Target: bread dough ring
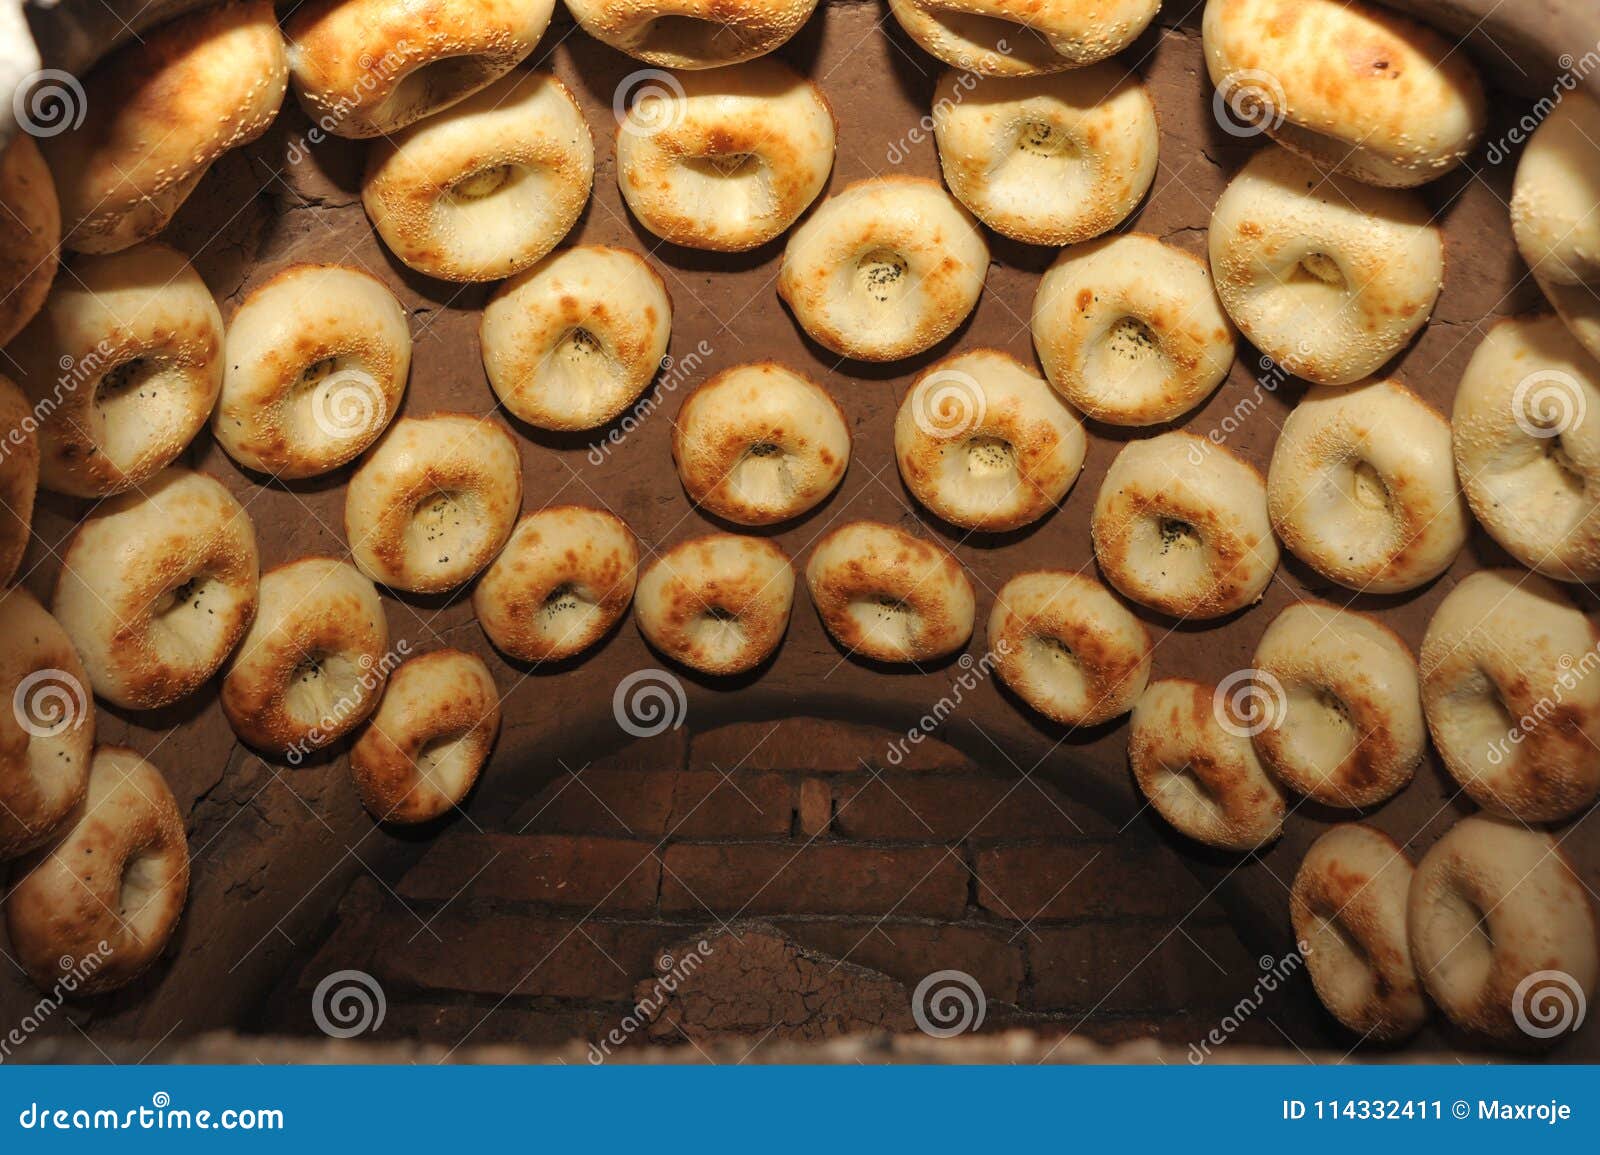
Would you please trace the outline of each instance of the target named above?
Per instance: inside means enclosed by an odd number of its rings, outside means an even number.
[[[634,594],[639,553],[636,538],[623,520],[607,511],[576,506],[556,506],[525,515],[473,591],[472,607],[486,635],[501,652],[524,662],[558,661],[575,656],[599,642],[624,614]]]
[[[449,281],[490,281],[512,276],[550,253],[578,220],[590,195],[594,165],[592,138],[578,106],[564,85],[550,73],[518,70],[446,110],[370,144],[361,197],[372,224],[393,254],[415,271]]]
[[[376,587],[350,563],[310,556],[274,569],[262,575],[258,616],[229,665],[222,687],[221,705],[237,736],[259,750],[286,755],[292,764],[339,739],[366,718],[376,706],[393,663],[386,618]]]
[[[42,307],[56,272],[61,231],[60,209],[49,170],[32,136],[20,131],[0,151],[0,284],[11,286],[0,300],[0,348],[11,341]]]
[[[204,282],[179,252],[153,241],[113,255],[81,257],[70,263],[70,274],[58,278],[42,310],[18,337],[9,351],[23,368],[16,381],[35,408],[40,450],[40,483],[50,490],[80,497],[108,496],[140,484],[173,462],[206,423],[222,387],[224,334],[220,312]]]
[[[1595,142],[1600,139],[1600,102],[1577,90],[1565,92],[1528,143],[1518,164],[1511,203],[1512,225],[1518,247],[1544,294],[1591,357],[1600,359],[1600,216],[1600,165],[1595,154]]]
[[[1487,122],[1486,100],[1479,77],[1459,45],[1422,24],[1382,8],[1339,0],[1211,0],[1205,7],[1202,30],[1208,72],[1217,89],[1217,114],[1237,124],[1236,136],[1264,130],[1279,144],[1328,169],[1377,186],[1413,187],[1435,179],[1457,167],[1475,147]]]
[[[1229,315],[1249,341],[1291,373],[1320,384],[1347,384],[1371,375],[1402,351],[1428,319],[1443,283],[1444,243],[1425,203],[1413,192],[1374,188],[1343,177],[1324,175],[1309,163],[1279,148],[1258,151],[1228,186],[1213,209],[1209,232],[1210,263],[1218,292]]]
[[[1134,705],[1129,736],[1129,760],[1140,791],[1168,823],[1190,838],[1225,850],[1248,851],[1278,839],[1287,807],[1281,791],[1261,767],[1248,738],[1223,728],[1218,720],[1213,687],[1186,679],[1165,679],[1151,683]]]
[[[667,352],[673,317],[672,303],[661,277],[648,262],[632,251],[606,246],[582,246],[559,250],[499,286],[484,309],[480,323],[480,343],[485,371],[500,403],[517,418],[543,430],[579,430],[595,428],[616,418],[650,386]]]
[[[636,58],[667,69],[710,69],[764,56],[787,42],[809,20],[818,0],[673,0],[571,0],[566,7],[590,36]]]
[[[824,500],[842,481],[851,454],[851,438],[843,410],[823,387],[773,361],[724,369],[696,389],[683,403],[674,426],[672,450],[680,478],[691,499],[710,513],[739,525],[770,525],[804,515]]]
[[[0,373],[0,443],[0,588],[9,585],[16,575],[29,543],[39,478],[40,455],[33,410],[20,390],[10,379]]]
[[[633,102],[616,133],[617,182],[630,210],[652,234],[691,248],[730,252],[751,250],[783,234],[822,191],[832,168],[837,141],[833,111],[820,87],[772,57],[705,72],[689,72],[634,89]]]
[[[480,0],[467,6],[439,0],[316,0],[296,6],[284,20],[293,91],[300,105],[321,131],[348,138],[368,138],[392,133],[456,103],[498,79],[532,53],[551,20],[554,0]]]
[[[641,633],[651,645],[675,661],[708,675],[742,674],[756,667],[776,651],[786,630],[793,601],[794,571],[788,556],[768,540],[731,534],[714,534],[681,543],[656,557],[639,578],[635,601],[635,618]]]
[[[1438,604],[1421,648],[1423,706],[1434,742],[1449,772],[1473,799],[1488,810],[1529,822],[1559,821],[1587,807],[1600,793],[1600,680],[1592,669],[1600,652],[1600,633],[1555,584],[1535,575],[1509,570],[1485,570],[1468,575]]]
[[[1392,593],[1415,589],[1445,572],[1465,544],[1471,520],[1457,485],[1449,422],[1408,389],[1392,381],[1373,381],[1349,388],[1322,387],[1309,390],[1282,425],[1268,472],[1268,498],[1273,527],[1285,547],[1323,576],[1360,592]]]
[[[1548,1012],[1560,1009],[1541,1003],[1548,995],[1567,999],[1567,1026],[1573,1025],[1572,1000],[1593,1000],[1598,974],[1595,915],[1578,877],[1554,838],[1546,833],[1480,816],[1461,819],[1423,856],[1410,886],[1408,900],[1409,939],[1417,970],[1431,998],[1458,1027],[1513,1043],[1548,1037]],[[1555,981],[1544,995],[1538,990],[1541,978]]]
[[[225,369],[220,397],[211,421],[214,435],[227,453],[243,467],[285,479],[322,475],[351,461],[376,440],[399,409],[410,367],[411,341],[404,309],[381,281],[362,270],[339,266],[292,265],[249,292],[227,327]]]
[[[1388,836],[1368,826],[1349,824],[1333,827],[1313,843],[1295,876],[1289,897],[1292,923],[1319,999],[1340,1023],[1366,1040],[1394,1042],[1414,1034],[1427,1019],[1427,1007],[1412,958],[1407,931],[1407,901],[1414,870],[1403,849]]]
[[[1495,540],[1522,564],[1556,580],[1582,582],[1600,580],[1600,368],[1557,317],[1546,316],[1502,320],[1493,325],[1470,359],[1457,390],[1452,417],[1455,465],[1472,512]]]
[[[938,183],[922,178],[890,176],[856,182],[828,199],[790,235],[778,280],[778,292],[808,336],[838,355],[869,361],[894,361],[925,351],[952,333],[978,302],[990,255],[979,225]]]
[[[1226,378],[1234,359],[1236,334],[1215,293],[1205,262],[1150,235],[1127,233],[1063,250],[1041,279],[1034,303],[1031,325],[1035,346],[1047,377],[1059,392],[1089,417],[1116,425],[1145,426],[1168,422],[1201,404]]]
[[[254,529],[248,514],[222,484],[207,474],[172,467],[137,490],[103,502],[79,526],[65,552],[51,608],[81,655],[97,695],[121,707],[154,710],[192,695],[218,671],[250,626],[257,608],[259,561]]]
[[[399,420],[351,477],[346,496],[345,529],[355,564],[369,577],[392,588],[433,594],[452,589],[473,578],[494,559],[511,533],[520,512],[522,497],[521,463],[515,441],[497,421],[472,415],[445,413]]]
[[[1252,734],[1258,756],[1270,773],[1292,789],[1330,807],[1363,808],[1383,802],[1408,786],[1427,746],[1417,663],[1404,643],[1376,618],[1325,604],[1306,601],[1287,608],[1272,622],[1258,643],[1252,665],[1273,693],[1283,695],[1275,723]]]
[[[1091,532],[1097,561],[1110,583],[1128,598],[1173,617],[1209,619],[1223,616],[1257,602],[1272,578],[1279,556],[1267,514],[1266,490],[1256,469],[1229,451],[1191,434],[1176,431],[1125,445],[1107,471],[1093,509]]]
[[[896,415],[894,448],[901,476],[916,499],[933,513],[954,525],[989,532],[1004,532],[1035,522],[1056,508],[1076,481],[1083,464],[1087,444],[1081,422],[1036,373],[1013,357],[997,349],[978,349],[948,357],[928,367],[914,380]]]
[[[1153,647],[1146,627],[1097,582],[1080,574],[1063,571],[1035,571],[1014,576],[999,591],[987,625],[987,644],[1002,682],[1034,709],[1057,723],[1074,727],[1096,726],[1130,711],[1143,692],[1150,676]]]
[[[806,582],[818,616],[833,639],[850,654],[882,662],[928,663],[948,656],[966,644],[974,625],[975,598],[971,581],[957,560],[940,546],[883,523],[857,520],[835,529],[818,542],[806,566]]]
[[[407,659],[391,675],[378,708],[351,749],[349,765],[364,807],[379,821],[413,825],[439,818],[460,804],[475,783],[493,747],[501,716],[499,692],[483,660],[458,650],[444,649]]]
[[[40,140],[60,202],[65,247],[80,252],[113,253],[152,237],[166,227],[217,158],[260,137],[276,118],[287,88],[289,62],[270,0],[234,0],[191,11],[130,39],[89,71],[68,110],[82,113],[81,124]]]
[[[0,860],[21,855],[47,842],[63,825],[86,791],[96,718],[89,692],[89,678],[66,632],[25,588],[15,586],[0,593],[0,636],[9,640],[0,657],[0,694],[12,709],[0,709]]]
[[[905,31],[920,47],[946,63],[985,76],[1027,76],[1081,68],[1122,51],[1143,33],[1160,8],[1160,0],[1100,0],[1089,4],[1071,0],[890,0],[890,10]]]
[[[977,80],[968,72],[952,69],[942,74],[935,91],[932,118],[944,180],[959,200],[987,226],[1012,239],[1039,245],[1075,244],[1106,233],[1130,215],[1142,201],[1155,176],[1159,143],[1156,112],[1142,83],[1112,63],[1044,76]]]
[[[171,938],[186,903],[190,865],[184,822],[161,772],[133,750],[103,745],[94,752],[85,799],[67,833],[46,851],[22,864],[24,870],[5,903],[11,948],[33,982],[43,991],[68,990],[78,998],[127,986],[156,962]]]

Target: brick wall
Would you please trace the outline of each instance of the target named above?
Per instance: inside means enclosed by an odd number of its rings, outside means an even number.
[[[602,1038],[622,1024],[625,1047],[723,1037],[814,1038],[860,1029],[912,1030],[910,991],[934,971],[957,970],[973,977],[987,1002],[983,1030],[1020,1025],[1107,1041],[1150,1035],[1181,1044],[1199,1038],[1248,992],[1261,971],[1177,851],[1141,822],[1124,831],[1011,766],[982,766],[939,742],[924,742],[890,767],[888,735],[866,727],[798,718],[780,723],[742,723],[694,735],[671,733],[560,776],[518,807],[454,823],[392,884],[364,877],[345,897],[325,942],[269,1009],[267,1029],[313,1030],[309,994],[330,972],[359,968],[378,979],[389,1005],[381,1036],[411,1036],[442,1043],[516,1041],[535,1044]],[[659,1008],[660,978],[703,940],[710,958]],[[1265,1019],[1246,1024],[1239,1041],[1280,1042]]]

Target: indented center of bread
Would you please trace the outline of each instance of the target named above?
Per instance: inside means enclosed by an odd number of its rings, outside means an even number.
[[[358,708],[363,697],[359,681],[364,671],[358,661],[346,654],[317,651],[303,655],[290,673],[284,693],[284,708],[295,724],[306,727],[330,727]]]
[[[748,152],[739,152],[719,155],[712,155],[686,158],[686,163],[706,176],[724,179],[739,179],[755,175],[760,170],[760,160],[755,154]]]
[[[1301,258],[1294,271],[1297,278],[1310,279],[1320,283],[1341,288],[1347,285],[1346,279],[1337,261],[1331,256],[1321,253],[1311,253]]]
[[[1392,498],[1387,484],[1377,469],[1365,460],[1356,460],[1350,463],[1346,483],[1346,494],[1359,509],[1373,511],[1387,511],[1391,506]]]
[[[409,534],[422,562],[448,566],[463,551],[473,547],[483,528],[470,493],[435,490],[420,499],[413,508]]]
[[[103,375],[96,389],[95,402],[103,410],[114,409],[122,402],[131,399],[149,398],[156,386],[157,364],[149,358],[135,357],[113,368]]]
[[[454,102],[483,85],[496,69],[493,59],[475,53],[430,60],[403,76],[390,99],[396,112],[408,120],[419,119]]]
[[[449,188],[449,198],[458,201],[474,201],[483,199],[501,190],[509,184],[517,171],[516,165],[503,164],[483,168],[462,178]]]
[[[1203,543],[1201,537],[1193,525],[1180,519],[1168,516],[1158,518],[1157,526],[1162,555],[1191,553],[1201,550]]]
[[[1025,120],[1019,127],[1016,148],[1022,152],[1051,159],[1062,158],[1076,155],[1079,149],[1064,130],[1043,120]]]
[[[909,283],[908,262],[895,251],[881,247],[870,251],[860,258],[857,265],[856,278],[858,286],[868,298],[880,303],[889,303],[897,300],[904,295]]]
[[[160,897],[162,874],[157,854],[149,851],[133,855],[125,862],[120,879],[117,908],[118,916],[123,923],[136,923],[145,910]],[[137,927],[129,927],[137,932]]]
[[[991,436],[978,436],[968,439],[965,445],[966,471],[972,476],[986,478],[1011,474],[1016,470],[1015,449],[1010,442],[1002,438]]]

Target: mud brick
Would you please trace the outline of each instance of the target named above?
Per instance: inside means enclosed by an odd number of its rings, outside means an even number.
[[[795,803],[793,786],[780,773],[741,771],[725,775],[710,769],[687,771],[677,775],[666,833],[677,838],[740,838],[789,835]]]
[[[988,1000],[1016,1003],[1024,975],[1022,935],[1011,941],[1012,931],[987,927],[898,922],[808,920],[778,922],[781,928],[803,946],[855,964],[882,972],[913,988],[929,974],[946,969],[962,970],[977,980]]]
[[[818,778],[806,778],[800,785],[800,823],[802,833],[808,836],[816,836],[828,829],[832,821],[832,792],[828,781]]]
[[[451,991],[498,995],[513,994],[584,1000],[627,1002],[636,981],[650,972],[658,948],[682,936],[683,928],[643,923],[619,923],[505,914],[482,920],[448,911],[433,920],[430,931],[402,915],[393,919],[374,958],[380,981],[402,990]]]
[[[760,843],[710,845],[678,843],[667,847],[661,901],[663,912],[735,914],[816,914],[925,915],[956,919],[964,911],[968,874],[962,863],[942,848],[926,847],[891,849],[823,843],[804,845]]]
[[[977,855],[978,904],[1006,919],[1045,920],[1093,917],[1129,916],[1171,920],[1168,924],[1194,912],[1205,894],[1175,855],[1155,847],[1131,845],[1131,837],[1113,841],[1091,841],[982,848]]]
[[[747,770],[784,770],[810,772],[860,771],[864,762],[869,767],[885,767],[890,746],[904,735],[874,727],[808,718],[795,718],[778,721],[738,723],[695,735],[690,741],[689,764],[692,769],[716,765],[726,772],[736,767]],[[898,770],[958,770],[974,768],[974,764],[957,750],[931,738],[908,748]]]
[[[1103,831],[1105,823],[1095,815],[1079,816],[1077,809],[1044,783],[1003,777],[907,774],[880,774],[835,783],[838,832],[845,836],[866,839],[926,841],[957,841],[970,837],[976,840],[1070,839],[1083,837],[1091,822]]]
[[[398,892],[407,899],[446,902],[459,898],[537,903],[607,913],[653,911],[659,884],[659,861],[654,855],[654,842],[558,835],[462,834],[442,837],[401,880]]]
[[[710,769],[689,772],[672,770],[598,770],[591,768],[577,775],[563,775],[534,802],[523,807],[512,821],[512,829],[530,832],[568,832],[661,837],[670,833],[682,837],[787,835],[794,805],[790,784],[779,774],[738,772],[726,776]]]
[[[1255,982],[1261,971],[1229,929],[1213,924],[1185,922],[1180,929],[1159,925],[1089,925],[1037,928],[1036,935],[1024,934],[1033,981],[1025,1006],[1044,1011],[1095,1009],[1096,1015],[1178,1011],[1197,1012],[1203,1008],[1230,1006]]]
[[[592,766],[576,773],[563,773],[533,799],[521,807],[510,821],[510,829],[521,832],[561,832],[648,836],[665,834],[673,811],[676,769],[608,769]]]
[[[541,1009],[512,1004],[460,1005],[425,1002],[390,1004],[382,1028],[371,1037],[381,1041],[400,1038],[418,1038],[452,1045],[485,1046],[500,1044],[559,1047],[576,1040],[597,1040],[616,1027],[627,1010],[604,1008],[570,1010],[562,1008]],[[643,1030],[625,1040],[623,1046],[637,1046],[647,1042]]]

